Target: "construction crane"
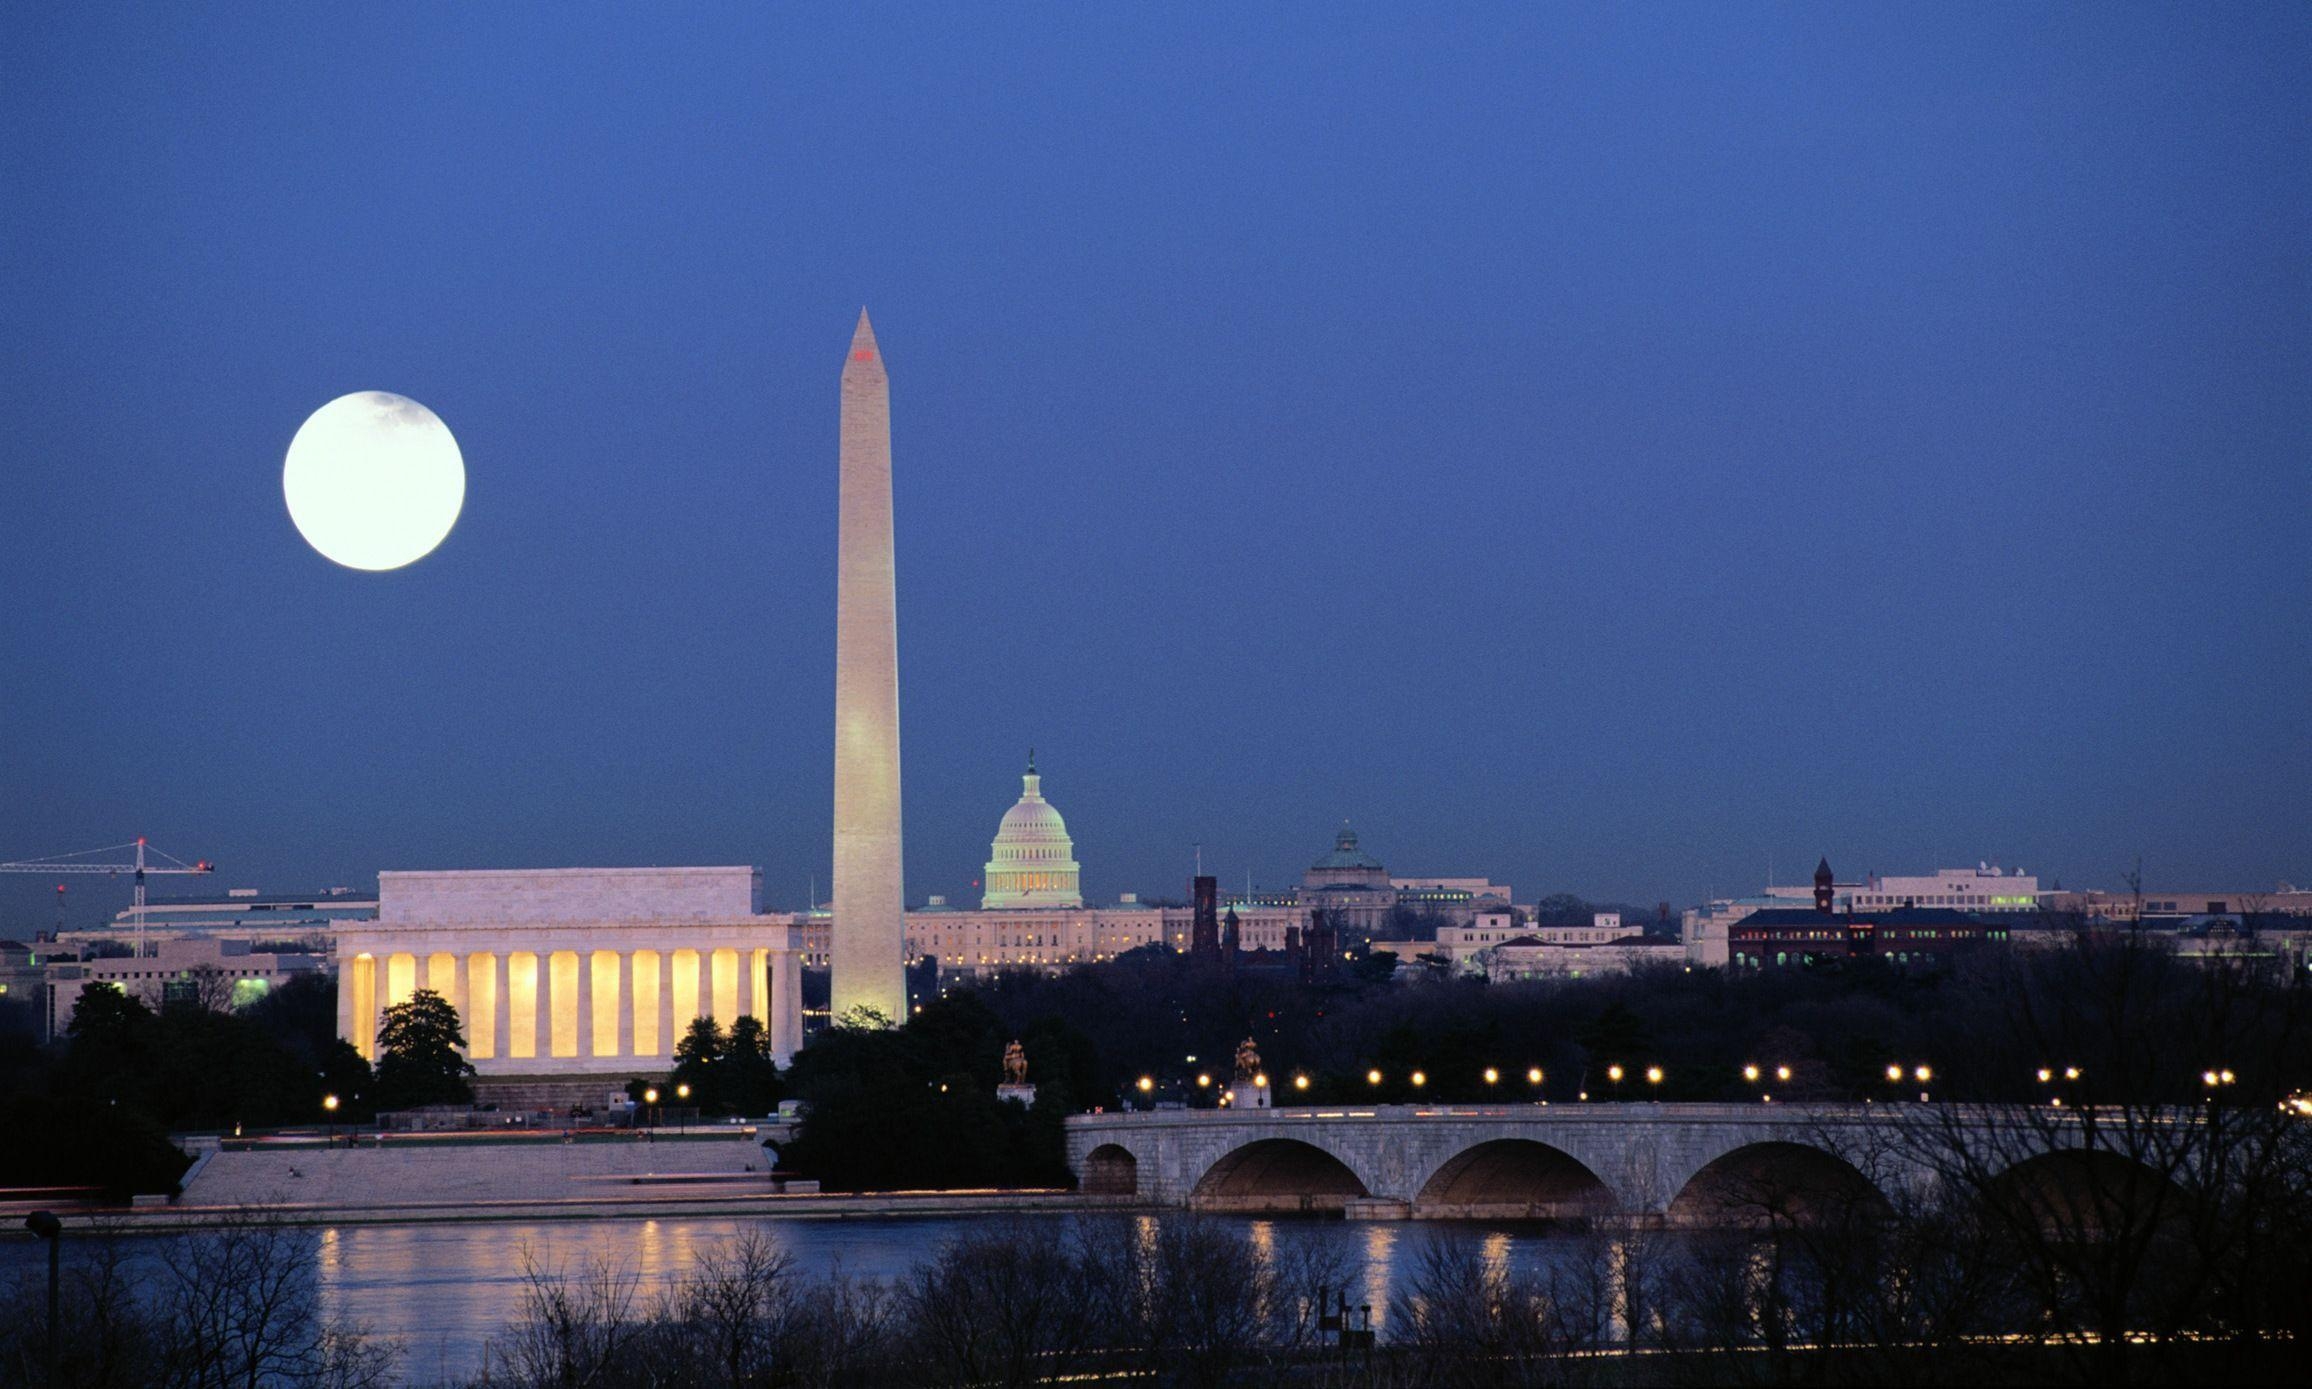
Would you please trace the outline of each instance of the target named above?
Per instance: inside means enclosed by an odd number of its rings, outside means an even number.
[[[135,955],[141,959],[146,953],[146,879],[148,875],[202,875],[214,872],[214,865],[206,860],[188,863],[151,846],[143,835],[128,843],[19,862],[0,862],[0,873],[57,875],[70,874],[134,875],[132,915],[135,923]],[[97,860],[95,856],[120,854],[133,849],[133,857],[126,862]]]

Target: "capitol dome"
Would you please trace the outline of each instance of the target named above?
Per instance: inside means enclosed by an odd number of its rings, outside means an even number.
[[[1061,814],[1043,798],[1031,751],[1020,800],[1003,815],[985,870],[982,908],[1081,908],[1080,867],[1073,857],[1073,846]]]

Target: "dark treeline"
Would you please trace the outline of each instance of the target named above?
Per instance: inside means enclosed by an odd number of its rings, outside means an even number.
[[[233,1009],[220,1000],[186,999],[156,1010],[110,986],[84,989],[64,1034],[45,1048],[18,1039],[0,1051],[0,1096],[12,1120],[0,1134],[0,1186],[96,1186],[116,1194],[169,1189],[187,1161],[166,1139],[171,1132],[310,1123],[320,1119],[323,1094],[339,1094],[345,1119],[369,1114],[370,1068],[337,1034],[334,983],[315,975],[298,977],[245,1007]]]
[[[1347,963],[1337,980],[1307,985],[1281,971],[1241,970],[1152,949],[1055,977],[1009,973],[972,989],[1008,1030],[1070,1037],[1091,1063],[1069,1077],[1078,1103],[1114,1105],[1131,1095],[1138,1076],[1154,1076],[1162,1094],[1210,1102],[1193,1078],[1206,1073],[1223,1083],[1237,1042],[1254,1038],[1282,1104],[1301,1098],[1288,1079],[1306,1073],[1310,1103],[1347,1099],[1457,1101],[1517,1099],[1710,1101],[1781,1100],[1855,1101],[1916,1093],[1915,1068],[1928,1065],[1937,1099],[2046,1100],[2038,1069],[2076,1067],[2096,1084],[2143,1086],[2128,1099],[2196,1099],[2205,1067],[2229,1067],[2242,1077],[2240,1094],[2272,1095],[2312,1080],[2303,980],[2180,961],[2152,934],[2071,937],[2062,945],[1982,951],[1953,969],[1904,971],[1875,960],[1743,973],[1670,967],[1563,982],[1489,984],[1477,979],[1431,979],[1408,986],[1361,975]],[[2113,1008],[2160,1016],[2157,1034],[2129,1034]],[[1899,1089],[1886,1083],[1886,1067],[1902,1065],[1907,1079]],[[1761,1066],[1764,1084],[1744,1078],[1749,1064]],[[1607,1070],[1617,1063],[1626,1072],[1617,1089]],[[1528,1069],[1544,1071],[1541,1087],[1527,1085]],[[1772,1081],[1775,1066],[1791,1068],[1789,1082]],[[1645,1082],[1647,1067],[1661,1068],[1660,1085]]]
[[[2312,995],[2301,978],[2279,978],[2242,962],[2184,962],[2150,934],[2082,936],[2062,945],[1981,953],[1955,970],[1907,973],[1869,961],[1842,968],[1753,972],[1669,969],[1558,983],[1491,985],[1471,979],[1396,984],[1354,974],[1322,984],[1150,950],[1055,977],[1019,973],[949,993],[895,1032],[828,1031],[798,1056],[786,1086],[810,1108],[786,1164],[837,1189],[1062,1183],[1059,1116],[1138,1099],[1135,1080],[1153,1076],[1156,1096],[1209,1105],[1226,1082],[1237,1042],[1255,1039],[1279,1104],[1361,1101],[1724,1101],[1936,1100],[2102,1108],[2197,1104],[2209,1099],[2204,1074],[2230,1075],[2214,1098],[2230,1109],[2271,1108],[2312,1079]],[[992,1101],[1003,1045],[1022,1038],[1039,1099],[1030,1114]]]

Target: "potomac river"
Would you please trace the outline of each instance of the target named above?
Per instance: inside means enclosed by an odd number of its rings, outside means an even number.
[[[315,1242],[323,1316],[365,1323],[376,1336],[401,1342],[400,1379],[421,1386],[478,1373],[485,1344],[521,1312],[525,1251],[540,1267],[575,1272],[602,1261],[637,1275],[646,1296],[690,1268],[697,1252],[752,1226],[794,1256],[796,1273],[808,1276],[842,1273],[875,1281],[901,1278],[950,1238],[989,1228],[987,1216],[910,1216],[834,1219],[709,1216],[544,1221],[318,1225],[295,1231]],[[1259,1248],[1278,1248],[1291,1241],[1327,1241],[1351,1275],[1350,1304],[1370,1303],[1376,1327],[1383,1323],[1392,1291],[1402,1291],[1422,1246],[1430,1239],[1475,1240],[1487,1262],[1525,1272],[1541,1267],[1572,1238],[1543,1225],[1316,1220],[1219,1217]],[[35,1240],[0,1240],[0,1277],[34,1276],[44,1265],[44,1252]],[[124,1234],[134,1261],[157,1260],[167,1242],[195,1237],[183,1234]],[[1059,1240],[1069,1235],[1071,1215],[1054,1213],[1020,1217]],[[65,1259],[91,1234],[68,1229]],[[1138,1213],[1132,1220],[1178,1218]]]

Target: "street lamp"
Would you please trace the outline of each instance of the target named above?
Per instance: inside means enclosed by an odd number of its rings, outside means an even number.
[[[1416,1070],[1411,1073],[1409,1078],[1412,1085],[1416,1088],[1424,1087],[1426,1083],[1426,1076],[1424,1071]]]
[[[678,1135],[687,1133],[687,1103],[691,1094],[691,1086],[686,1082],[676,1085],[676,1095],[679,1101],[685,1102],[678,1112]]]
[[[1305,1074],[1296,1074],[1293,1081],[1294,1089],[1306,1092],[1310,1085],[1309,1077]]]
[[[1647,1083],[1651,1086],[1657,1087],[1661,1085],[1664,1079],[1664,1070],[1659,1066],[1650,1066],[1646,1069],[1645,1076]]]
[[[1538,1067],[1532,1067],[1527,1070],[1526,1077],[1529,1085],[1539,1086],[1544,1083],[1545,1076],[1544,1071]]]
[[[1618,1103],[1620,1095],[1620,1085],[1625,1073],[1623,1068],[1619,1063],[1609,1065],[1607,1069],[1607,1077],[1614,1088],[1613,1093],[1614,1100]]]
[[[1781,1082],[1787,1082],[1791,1079],[1792,1071],[1788,1065],[1778,1065],[1775,1069],[1776,1079]]]
[[[1497,1068],[1489,1066],[1483,1072],[1484,1082],[1490,1086],[1497,1084],[1499,1080],[1499,1072]]]
[[[47,1384],[60,1384],[59,1256],[62,1228],[60,1219],[46,1209],[29,1213],[24,1222],[25,1227],[48,1245],[47,1322]]]
[[[1754,1064],[1746,1064],[1742,1072],[1744,1080],[1751,1083],[1757,1083],[1761,1077],[1761,1068]]]
[[[1382,1083],[1383,1073],[1376,1068],[1368,1070],[1366,1077],[1369,1085],[1378,1086]]]
[[[1154,1086],[1153,1077],[1143,1074],[1135,1082],[1136,1088],[1143,1098],[1144,1105],[1148,1102],[1146,1097],[1151,1096]]]
[[[327,1117],[326,1126],[325,1146],[334,1148],[334,1116],[339,1107],[339,1097],[332,1093],[324,1096],[321,1104]]]

